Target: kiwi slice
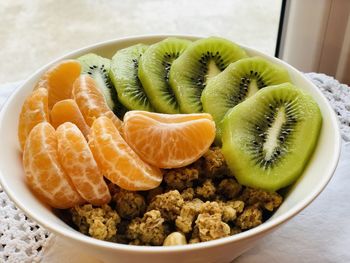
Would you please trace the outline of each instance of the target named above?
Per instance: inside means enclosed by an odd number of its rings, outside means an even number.
[[[138,74],[139,60],[149,46],[142,44],[137,44],[120,50],[116,52],[112,59],[110,71],[110,76],[113,83],[117,92],[119,101],[129,110],[136,110],[155,111],[149,100],[139,79]]]
[[[267,86],[280,84],[291,81],[287,70],[260,57],[253,57],[251,58],[245,58],[231,64],[222,72],[209,81],[202,93],[201,100],[204,111],[211,114],[216,124],[217,130],[216,141],[219,141],[221,137],[220,123],[227,111],[254,94],[260,89]]]
[[[270,86],[260,90],[253,96],[231,109],[224,118],[222,125],[223,130],[222,145],[222,150],[229,167],[239,182],[243,185],[270,191],[275,191],[293,183],[301,174],[311,156],[316,144],[319,135],[322,119],[318,105],[311,97],[290,83],[285,83],[280,85]]]
[[[169,82],[174,91],[175,95],[180,107],[180,111],[184,113],[189,113],[202,112],[203,108],[200,99],[202,92],[206,85],[209,79],[215,76],[226,68],[229,64],[247,56],[246,52],[242,48],[228,40],[216,37],[211,37],[209,38],[201,39],[194,42],[190,45],[178,59],[174,61],[170,70]]]
[[[110,109],[114,111],[116,110],[118,106],[117,95],[112,83],[109,77],[110,60],[97,55],[92,53],[89,53],[78,58],[78,60],[82,66],[82,74],[89,74],[96,82],[98,87],[103,94]]]
[[[169,83],[169,72],[173,61],[179,57],[191,42],[192,41],[176,38],[169,38],[152,45],[148,48],[140,59],[138,75],[149,99],[156,110],[156,111],[164,113],[173,114],[180,113],[179,107],[173,91]]]

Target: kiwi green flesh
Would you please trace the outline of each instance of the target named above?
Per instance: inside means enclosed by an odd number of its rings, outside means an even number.
[[[223,119],[222,128],[223,135],[222,140],[222,151],[230,169],[237,179],[242,185],[264,189],[268,191],[275,191],[293,183],[302,173],[315,148],[321,127],[322,119],[317,103],[308,95],[290,83],[286,83],[260,89],[256,94],[230,110]]]
[[[254,57],[250,58],[245,58],[231,64],[222,72],[210,80],[203,91],[201,96],[201,100],[204,112],[210,113],[212,115],[217,127],[216,141],[218,144],[221,140],[220,124],[227,111],[253,95],[259,90],[267,86],[280,84],[291,81],[287,70],[260,57]]]
[[[182,113],[189,113],[202,112],[201,94],[208,81],[226,68],[231,63],[243,58],[247,57],[246,52],[240,47],[230,41],[221,38],[213,37],[199,40],[192,43],[177,60],[174,61],[170,70],[169,79],[170,84],[173,89]]]
[[[115,55],[112,57],[111,66],[109,74],[112,81],[117,92],[118,96],[118,100],[129,110],[136,110],[155,111],[149,100],[140,81],[138,76],[138,72],[139,62],[141,57],[148,47],[147,45],[141,44],[137,44],[121,50],[117,51]]]
[[[82,66],[82,74],[87,74],[91,76],[95,80],[98,87],[103,94],[106,100],[107,104],[111,110],[115,110],[119,103],[116,99],[117,99],[116,93],[114,89],[113,85],[109,77],[110,64],[110,60],[97,55],[92,53],[89,53],[78,58],[78,60]]]
[[[175,38],[168,38],[150,46],[141,57],[139,67],[138,76],[151,103],[154,107],[156,111],[164,113],[173,114],[180,113],[179,107],[174,93],[169,83],[169,72],[173,61],[179,57],[191,42],[187,40]]]

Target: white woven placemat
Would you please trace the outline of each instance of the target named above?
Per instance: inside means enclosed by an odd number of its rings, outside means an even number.
[[[44,257],[46,262],[68,262],[62,257],[61,259],[57,258],[58,252],[55,254],[55,247],[47,249],[56,242],[49,242],[55,236],[31,220],[9,200],[8,196],[3,192],[0,185],[0,262],[9,263],[20,263],[39,262]],[[350,142],[350,89],[347,85],[341,84],[333,78],[323,74],[309,73],[305,75],[311,79],[313,83],[317,85],[330,102],[339,118],[342,137],[345,142]],[[22,82],[16,82],[3,85],[0,85],[0,108],[6,99],[15,88],[19,86]],[[260,250],[258,249],[249,252],[238,259],[238,262],[261,262],[261,258],[253,256]],[[329,260],[324,256],[324,261],[314,258],[315,261],[310,258],[306,261],[299,259],[295,262],[341,262]],[[51,258],[46,255],[43,255],[43,251],[49,251]],[[280,262],[278,257],[275,257],[276,262]],[[343,257],[344,261],[350,258]]]

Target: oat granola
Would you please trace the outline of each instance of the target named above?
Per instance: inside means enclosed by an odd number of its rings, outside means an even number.
[[[265,219],[282,204],[282,196],[277,193],[246,187],[239,184],[228,170],[220,148],[214,146],[200,159],[187,167],[164,170],[164,179],[162,184],[158,187],[149,191],[139,192],[126,191],[110,183],[108,185],[113,197],[111,205],[96,207],[89,205],[78,206],[70,210],[73,222],[82,233],[104,240],[133,245],[144,245],[161,246],[168,234],[177,233],[185,237],[187,243],[197,243],[212,240],[237,234],[262,224]]]
[[[111,207],[107,205],[103,205],[95,208],[90,204],[80,206],[76,206],[71,209],[72,217],[73,222],[79,227],[79,231],[85,234],[88,234],[93,237],[104,240],[108,240],[115,236],[117,232],[117,226],[120,222],[120,218],[116,211],[114,211]]]

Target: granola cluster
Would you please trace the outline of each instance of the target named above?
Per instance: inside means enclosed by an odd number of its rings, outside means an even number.
[[[228,169],[219,147],[213,147],[196,162],[186,167],[164,170],[164,179],[161,186],[146,192],[133,192],[120,189],[114,185],[109,185],[111,193],[113,193],[113,201],[108,205],[97,207],[90,205],[77,206],[71,210],[72,219],[79,231],[96,238],[122,243],[136,245],[151,245],[158,246],[163,245],[165,238],[173,233],[186,238],[186,243],[195,243],[208,241],[236,234],[260,225],[282,203],[282,198],[278,193],[265,191],[242,186],[235,179]]]
[[[94,208],[91,204],[87,204],[82,206],[77,206],[71,209],[73,223],[78,226],[80,232],[87,234],[98,239],[105,240],[109,240],[116,235],[117,231],[117,227],[120,222],[120,218],[117,212],[112,209],[109,205],[102,205],[104,206]]]

